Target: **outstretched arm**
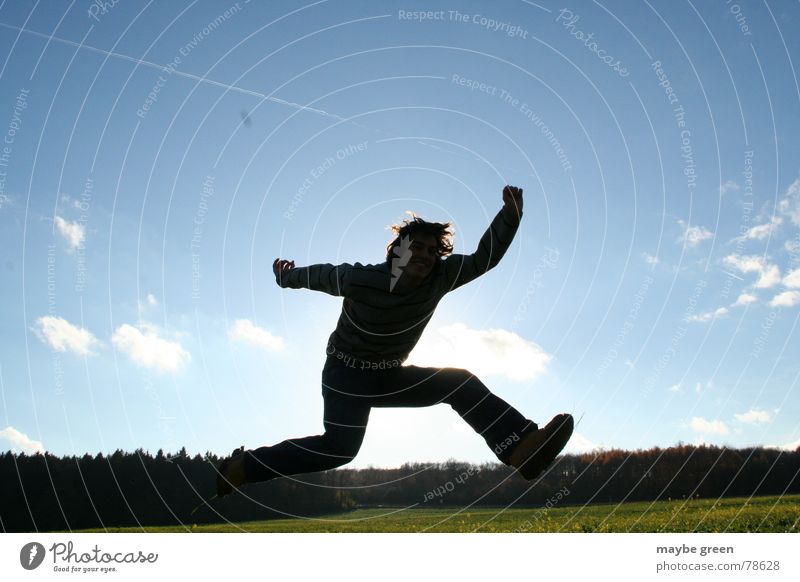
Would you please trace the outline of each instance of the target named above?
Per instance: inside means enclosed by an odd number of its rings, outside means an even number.
[[[296,268],[293,261],[277,259],[273,262],[273,271],[276,277],[276,282],[280,287],[297,289],[302,288],[324,292],[334,296],[343,296],[347,287],[349,274],[354,267],[346,263],[340,265],[320,264]]]
[[[509,248],[519,226],[522,215],[523,199],[523,189],[507,185],[503,190],[504,207],[498,213],[481,239],[477,249],[472,255],[450,255],[444,262],[448,290],[452,290],[473,280],[496,266]]]

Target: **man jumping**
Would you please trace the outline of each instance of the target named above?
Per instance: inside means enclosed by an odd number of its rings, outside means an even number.
[[[573,431],[573,416],[559,413],[542,429],[489,390],[479,379],[465,369],[402,366],[421,335],[443,295],[469,282],[496,266],[511,244],[522,217],[523,189],[507,185],[503,190],[503,205],[472,255],[452,254],[450,223],[431,223],[416,217],[392,228],[397,236],[388,246],[386,262],[378,264],[320,264],[296,268],[293,261],[276,259],[272,266],[278,284],[284,288],[305,288],[344,298],[341,315],[326,348],[327,358],[322,373],[325,433],[321,435],[297,438],[247,451],[242,446],[219,464],[216,485],[219,498],[246,483],[259,482],[283,476],[333,469],[349,462],[356,456],[364,437],[371,407],[423,407],[446,402],[485,440],[501,462],[514,467],[529,481],[541,474],[566,445]]]

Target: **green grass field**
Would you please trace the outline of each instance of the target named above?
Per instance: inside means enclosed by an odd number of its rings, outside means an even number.
[[[300,532],[304,533],[321,532],[520,532],[532,533],[553,532],[797,532],[800,527],[800,495],[780,497],[733,498],[718,500],[706,500],[643,502],[575,507],[556,507],[548,510],[533,508],[520,509],[480,508],[405,509],[400,508],[360,509],[350,512],[307,519],[288,519],[179,527],[146,527],[147,532]],[[123,532],[141,532],[141,528],[121,528],[94,531]]]

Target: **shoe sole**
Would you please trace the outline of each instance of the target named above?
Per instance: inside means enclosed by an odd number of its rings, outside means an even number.
[[[574,421],[572,415],[566,414],[564,415],[558,415],[564,417],[561,421],[557,421],[555,426],[545,440],[540,446],[518,469],[519,473],[527,480],[532,480],[539,476],[555,459],[564,448],[571,437],[574,429]]]

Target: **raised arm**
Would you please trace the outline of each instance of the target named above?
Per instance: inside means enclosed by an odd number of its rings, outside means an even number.
[[[476,251],[470,255],[452,254],[444,260],[445,273],[447,286],[449,290],[455,289],[475,279],[497,265],[510,246],[519,226],[522,215],[523,201],[522,197],[523,189],[510,186],[506,186],[503,191],[503,197],[504,205],[492,221],[489,227],[482,237]]]
[[[273,264],[273,271],[278,285],[284,288],[298,289],[303,288],[327,293],[334,296],[344,296],[348,283],[348,277],[354,266],[346,263],[340,265],[324,264],[319,264],[296,268],[293,261],[276,259]]]

